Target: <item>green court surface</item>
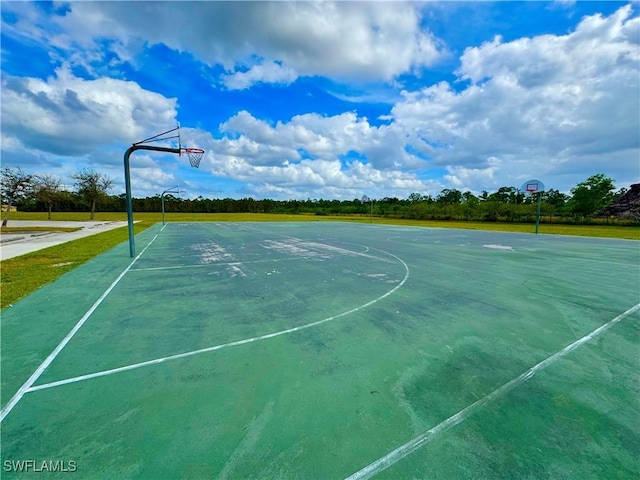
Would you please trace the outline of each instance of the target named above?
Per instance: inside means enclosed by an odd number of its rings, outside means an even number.
[[[2,478],[65,476],[71,465],[77,478],[338,479],[342,478],[439,479],[615,479],[640,477],[639,339],[640,335],[640,243],[632,241],[442,229],[333,223],[176,223],[154,226],[136,237],[137,257],[131,260],[125,243],[70,272],[2,312]]]

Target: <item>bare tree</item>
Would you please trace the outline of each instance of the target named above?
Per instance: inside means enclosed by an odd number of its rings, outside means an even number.
[[[2,224],[3,228],[7,226],[9,215],[12,207],[16,201],[27,197],[32,194],[33,186],[33,175],[26,173],[19,167],[14,169],[5,167],[1,169],[0,180],[0,186],[2,202],[6,207],[6,212]]]
[[[90,219],[93,220],[95,211],[96,203],[106,196],[114,183],[112,179],[91,169],[82,169],[72,176],[75,180],[75,185],[79,194],[90,206]]]
[[[51,220],[51,214],[54,203],[61,198],[61,181],[59,178],[49,175],[37,175],[35,178],[35,195],[37,199],[47,205],[48,213],[48,220]]]

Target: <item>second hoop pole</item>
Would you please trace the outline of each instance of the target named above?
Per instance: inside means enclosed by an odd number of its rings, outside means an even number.
[[[540,218],[541,210],[541,198],[542,192],[539,192],[537,196],[538,196],[537,208],[536,225],[535,232],[536,236],[538,234]]]
[[[166,224],[165,221],[165,216],[164,197],[165,193],[179,193],[178,186],[175,186],[162,192],[161,197],[162,220],[163,226]]]

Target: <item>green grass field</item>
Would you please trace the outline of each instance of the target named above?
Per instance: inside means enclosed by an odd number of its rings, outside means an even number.
[[[12,259],[3,261],[0,275],[1,289],[0,308],[3,309],[37,289],[53,281],[61,275],[100,254],[127,240],[127,228],[121,228]],[[367,223],[395,225],[466,229],[526,233],[533,233],[535,225],[527,224],[447,221],[430,221],[399,219],[393,219],[363,216],[329,216],[273,214],[193,214],[167,213],[164,218],[168,222],[322,222],[338,221],[352,223]],[[640,240],[640,228],[636,227],[593,225],[552,225],[542,224],[539,231],[541,234],[601,237]],[[136,234],[163,219],[160,213],[135,213],[134,218],[136,222],[135,229]],[[47,213],[14,212],[9,219],[8,230],[3,229],[2,233],[13,231],[10,220],[47,220]],[[56,221],[89,221],[89,215],[85,212],[54,213],[52,218]],[[96,213],[94,221],[127,221],[126,213]],[[33,231],[42,230],[39,226]]]

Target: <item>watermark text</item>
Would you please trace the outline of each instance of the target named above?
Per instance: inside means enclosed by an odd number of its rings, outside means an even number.
[[[37,460],[30,459],[26,460],[5,460],[3,464],[3,468],[5,472],[75,472],[77,469],[77,463],[73,460]]]

